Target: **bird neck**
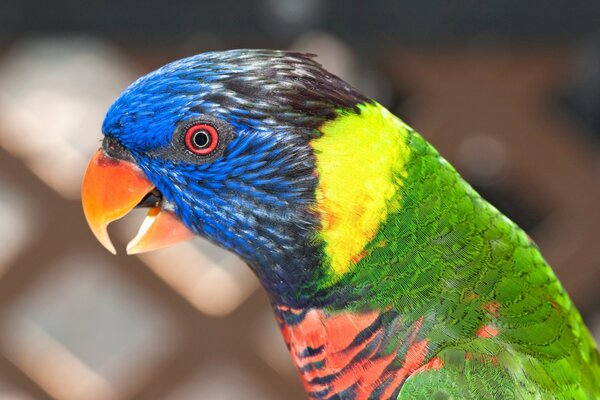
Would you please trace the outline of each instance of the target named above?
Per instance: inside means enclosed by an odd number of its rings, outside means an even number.
[[[256,271],[275,304],[283,304],[293,308],[304,308],[308,306],[325,306],[329,304],[343,304],[365,295],[358,289],[365,286],[359,282],[357,288],[348,285],[348,280],[359,268],[364,268],[362,261],[371,249],[391,246],[390,238],[381,238],[379,233],[385,224],[397,219],[404,200],[404,187],[407,183],[409,162],[414,158],[412,142],[417,135],[405,124],[379,104],[368,102],[357,106],[357,110],[340,111],[338,117],[320,126],[321,134],[310,141],[313,154],[316,183],[314,194],[314,203],[299,218],[289,219],[284,223],[293,225],[283,231],[302,234],[288,244],[294,248],[283,253],[284,259],[275,260],[269,255],[282,253],[267,248],[266,265],[259,265]],[[299,231],[292,226],[299,220],[314,218],[315,214],[319,220],[315,229]]]
[[[310,398],[396,398],[403,382],[418,371],[441,368],[442,360],[434,355],[457,331],[456,326],[444,325],[439,321],[455,321],[448,314],[464,311],[465,332],[476,337],[483,327],[482,335],[491,335],[496,332],[485,324],[494,317],[497,305],[488,297],[469,291],[471,273],[485,274],[488,268],[478,263],[480,252],[485,250],[475,239],[476,234],[489,226],[489,221],[498,218],[498,213],[475,193],[424,139],[380,109],[366,108],[361,115],[347,119],[348,126],[339,125],[340,133],[351,131],[360,138],[362,128],[372,136],[382,131],[385,136],[377,139],[386,144],[363,160],[360,154],[342,156],[362,142],[353,142],[341,150],[336,161],[322,157],[347,139],[340,139],[335,143],[315,143],[320,181],[317,207],[324,220],[319,237],[323,246],[318,270],[321,275],[314,283],[310,302],[297,305],[274,301],[274,309],[285,340]],[[472,262],[457,272],[456,259],[461,260],[461,254],[469,254]],[[501,236],[504,226],[495,232]],[[368,120],[375,124],[366,128]],[[466,302],[460,296],[469,296]]]
[[[523,231],[477,194],[459,175],[421,136],[392,119],[388,125],[382,124],[369,128],[373,137],[383,130],[400,139],[400,146],[391,142],[378,151],[384,160],[377,160],[373,153],[365,159],[349,150],[361,144],[361,140],[341,149],[335,143],[315,142],[319,179],[317,209],[322,217],[322,228],[317,237],[322,243],[320,260],[307,302],[300,304],[274,302],[275,312],[285,340],[311,398],[395,399],[406,378],[426,369],[440,369],[444,363],[472,359],[510,370],[509,357],[534,351],[542,359],[571,359],[573,366],[584,365],[597,354],[591,337],[581,323],[581,318],[537,248]],[[331,131],[329,136],[349,131],[360,138],[366,119],[378,110],[366,108],[359,116],[350,116]],[[583,352],[572,352],[572,345],[583,342]],[[339,138],[339,144],[351,139]]]
[[[309,304],[323,305],[336,300],[337,294],[329,296],[332,292],[329,288],[344,277],[361,259],[368,244],[375,238],[382,223],[399,208],[401,199],[401,187],[406,174],[405,166],[410,156],[410,148],[407,142],[411,129],[381,106],[373,102],[366,102],[353,109],[339,111],[338,116],[319,127],[321,134],[313,138],[309,143],[314,159],[314,170],[312,174],[316,179],[313,203],[298,216],[282,220],[275,229],[283,228],[282,232],[294,234],[293,240],[286,240],[284,253],[272,248],[265,248],[266,255],[260,259],[267,265],[257,265],[256,271],[275,303],[301,308]],[[299,221],[310,220],[316,216],[318,223],[308,230],[297,228]],[[273,259],[273,254],[282,255],[279,259]]]
[[[321,229],[317,236],[324,245],[324,262],[330,282],[335,282],[351,270],[363,256],[363,250],[376,236],[380,226],[399,206],[401,199],[401,189],[406,172],[405,167],[410,155],[410,148],[407,142],[410,129],[378,103],[366,103],[358,107],[360,112],[343,113],[336,119],[321,126],[322,136],[310,142],[315,154],[318,179],[315,209],[321,220]]]
[[[472,283],[467,272],[485,273],[489,266],[482,262],[491,251],[489,242],[481,240],[481,232],[493,233],[500,242],[507,230],[517,229],[519,233],[514,239],[527,241],[526,236],[478,195],[438,153],[423,138],[378,104],[359,105],[360,113],[344,114],[320,128],[324,135],[310,142],[315,154],[318,180],[314,210],[320,217],[320,229],[298,241],[300,247],[289,259],[295,272],[278,281],[286,282],[275,296],[267,286],[274,304],[298,309],[323,308],[334,310],[360,309],[382,312],[391,308],[402,314],[403,320],[411,324],[433,312],[440,313],[439,298],[463,295]],[[464,266],[465,275],[456,271],[456,260],[467,255],[472,263]],[[487,300],[482,297],[468,305],[480,313]],[[458,290],[449,294],[444,282],[453,282]],[[281,292],[292,293],[284,298]],[[452,298],[458,304],[460,299]]]

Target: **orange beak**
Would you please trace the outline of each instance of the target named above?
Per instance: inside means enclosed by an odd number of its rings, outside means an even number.
[[[116,251],[109,237],[107,229],[109,223],[123,217],[139,204],[146,195],[155,188],[138,166],[131,162],[112,158],[101,149],[93,156],[86,171],[82,185],[82,200],[85,217],[92,231],[101,244],[115,255]],[[137,235],[127,246],[127,254],[134,254],[153,250],[191,239],[194,235],[172,212],[163,210],[159,207],[154,207],[150,210]]]

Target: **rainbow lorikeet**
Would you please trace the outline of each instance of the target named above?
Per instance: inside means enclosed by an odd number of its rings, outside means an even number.
[[[200,235],[239,255],[253,269],[269,296],[285,340],[311,399],[581,399],[600,398],[600,357],[591,336],[570,299],[531,239],[516,225],[478,195],[423,138],[386,109],[322,68],[310,55],[273,50],[238,50],[206,53],[172,63],[134,82],[112,105],[103,124],[104,142],[90,163],[83,182],[82,197],[88,223],[100,241],[114,252],[105,226],[137,206],[151,207],[147,218],[127,252],[145,251]]]

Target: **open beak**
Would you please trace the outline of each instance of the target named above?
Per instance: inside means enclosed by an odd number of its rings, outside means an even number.
[[[110,157],[100,148],[92,158],[87,168],[82,185],[82,200],[85,217],[92,231],[97,238],[111,253],[116,254],[116,250],[110,240],[107,229],[109,223],[123,217],[136,207],[150,207],[148,214],[136,236],[127,246],[127,254],[134,254],[148,251],[172,245],[179,242],[191,239],[194,235],[174,214],[161,208],[162,197],[138,166],[131,162]]]

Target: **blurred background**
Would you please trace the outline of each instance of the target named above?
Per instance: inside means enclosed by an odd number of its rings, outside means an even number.
[[[199,240],[135,258],[123,255],[124,244],[133,236],[143,216],[137,214],[110,228],[121,254],[112,256],[95,240],[84,222],[78,192],[87,161],[100,142],[100,126],[107,107],[132,80],[172,60],[209,50],[251,47],[291,49],[316,53],[321,63],[399,115],[426,137],[491,202],[526,229],[538,243],[596,335],[600,337],[600,24],[600,2],[548,0],[541,2],[516,0],[450,2],[443,0],[393,1],[304,0],[206,1],[41,1],[1,0],[0,15],[0,399],[118,400],[123,399],[283,399],[300,400],[304,395],[264,295],[251,273],[238,259]]]

